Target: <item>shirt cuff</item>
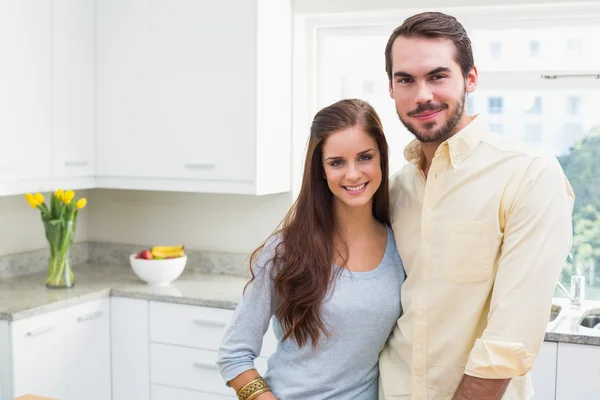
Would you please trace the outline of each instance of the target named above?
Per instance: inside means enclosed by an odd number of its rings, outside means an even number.
[[[518,376],[524,375],[531,370],[535,361],[536,355],[530,354],[526,352],[522,343],[514,342],[507,342],[477,339],[469,357],[465,370],[465,374],[470,376],[487,379],[508,379]]]

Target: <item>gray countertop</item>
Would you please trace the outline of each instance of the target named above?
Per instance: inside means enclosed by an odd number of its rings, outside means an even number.
[[[76,304],[104,297],[112,296],[133,298],[221,308],[233,309],[237,304],[246,281],[244,277],[200,273],[186,269],[180,278],[167,287],[152,287],[137,278],[128,265],[89,264],[81,264],[74,267],[75,281],[74,287],[69,289],[49,289],[44,286],[46,273],[37,273],[0,280],[0,320],[17,320]]]
[[[244,277],[201,273],[186,269],[178,280],[165,287],[152,287],[138,279],[128,265],[92,264],[79,264],[74,269],[76,284],[72,289],[47,289],[44,285],[45,273],[38,273],[0,280],[0,320],[17,320],[69,306],[108,296],[123,297],[231,309],[236,307],[246,281]],[[600,345],[600,329],[585,328],[579,325],[581,317],[593,312],[600,312],[600,301],[587,301],[580,307],[571,306],[566,299],[556,298],[553,303],[562,307],[556,319],[549,323],[545,337],[545,341],[594,345]]]

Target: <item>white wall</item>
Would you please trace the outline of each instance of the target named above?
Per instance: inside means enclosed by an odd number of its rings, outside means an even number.
[[[163,244],[182,244],[191,249],[239,252],[250,252],[268,236],[277,226],[292,203],[291,194],[283,194],[257,197],[251,196],[218,195],[136,191],[104,190],[95,189],[90,193],[89,240],[120,243],[148,245]]]
[[[8,254],[16,253],[48,247],[46,240],[39,210],[31,208],[25,199],[22,195],[14,196],[0,197],[0,256]],[[88,219],[90,209],[86,207],[79,214],[75,238],[75,242],[86,240],[88,233]],[[77,198],[89,196],[88,191],[76,191]],[[44,193],[47,200],[49,197],[48,193]]]
[[[325,1],[321,0],[292,0],[293,13],[300,14],[333,13],[374,11],[407,9],[412,9],[462,7],[478,6],[477,7],[496,5],[516,5],[552,4],[567,3],[565,0],[457,0],[453,1],[449,0],[422,0],[420,3],[416,2],[393,0],[329,0]],[[593,0],[588,3],[598,3],[600,0]]]

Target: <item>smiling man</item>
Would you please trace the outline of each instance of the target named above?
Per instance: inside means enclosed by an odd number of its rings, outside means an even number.
[[[543,340],[555,286],[571,245],[574,194],[556,158],[493,134],[482,116],[468,116],[465,106],[467,95],[475,90],[478,79],[470,41],[464,28],[455,18],[441,13],[427,12],[410,17],[392,33],[385,51],[389,90],[401,122],[416,138],[404,151],[408,164],[391,179],[392,226],[407,275],[402,291],[403,313],[380,356],[380,400],[523,400],[533,398],[530,374]]]

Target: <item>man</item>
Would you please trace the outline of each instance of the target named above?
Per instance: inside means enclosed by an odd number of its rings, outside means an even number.
[[[462,25],[453,17],[439,13],[427,12],[410,17],[392,33],[386,48],[386,63],[390,95],[394,100],[400,121],[417,137],[404,151],[409,164],[392,178],[392,225],[407,275],[402,292],[403,315],[398,321],[380,357],[380,399],[452,400],[530,399],[533,395],[529,374],[543,341],[555,286],[571,245],[574,194],[557,160],[492,133],[481,116],[469,117],[466,112],[466,96],[477,88],[478,73],[474,64],[470,40]]]

